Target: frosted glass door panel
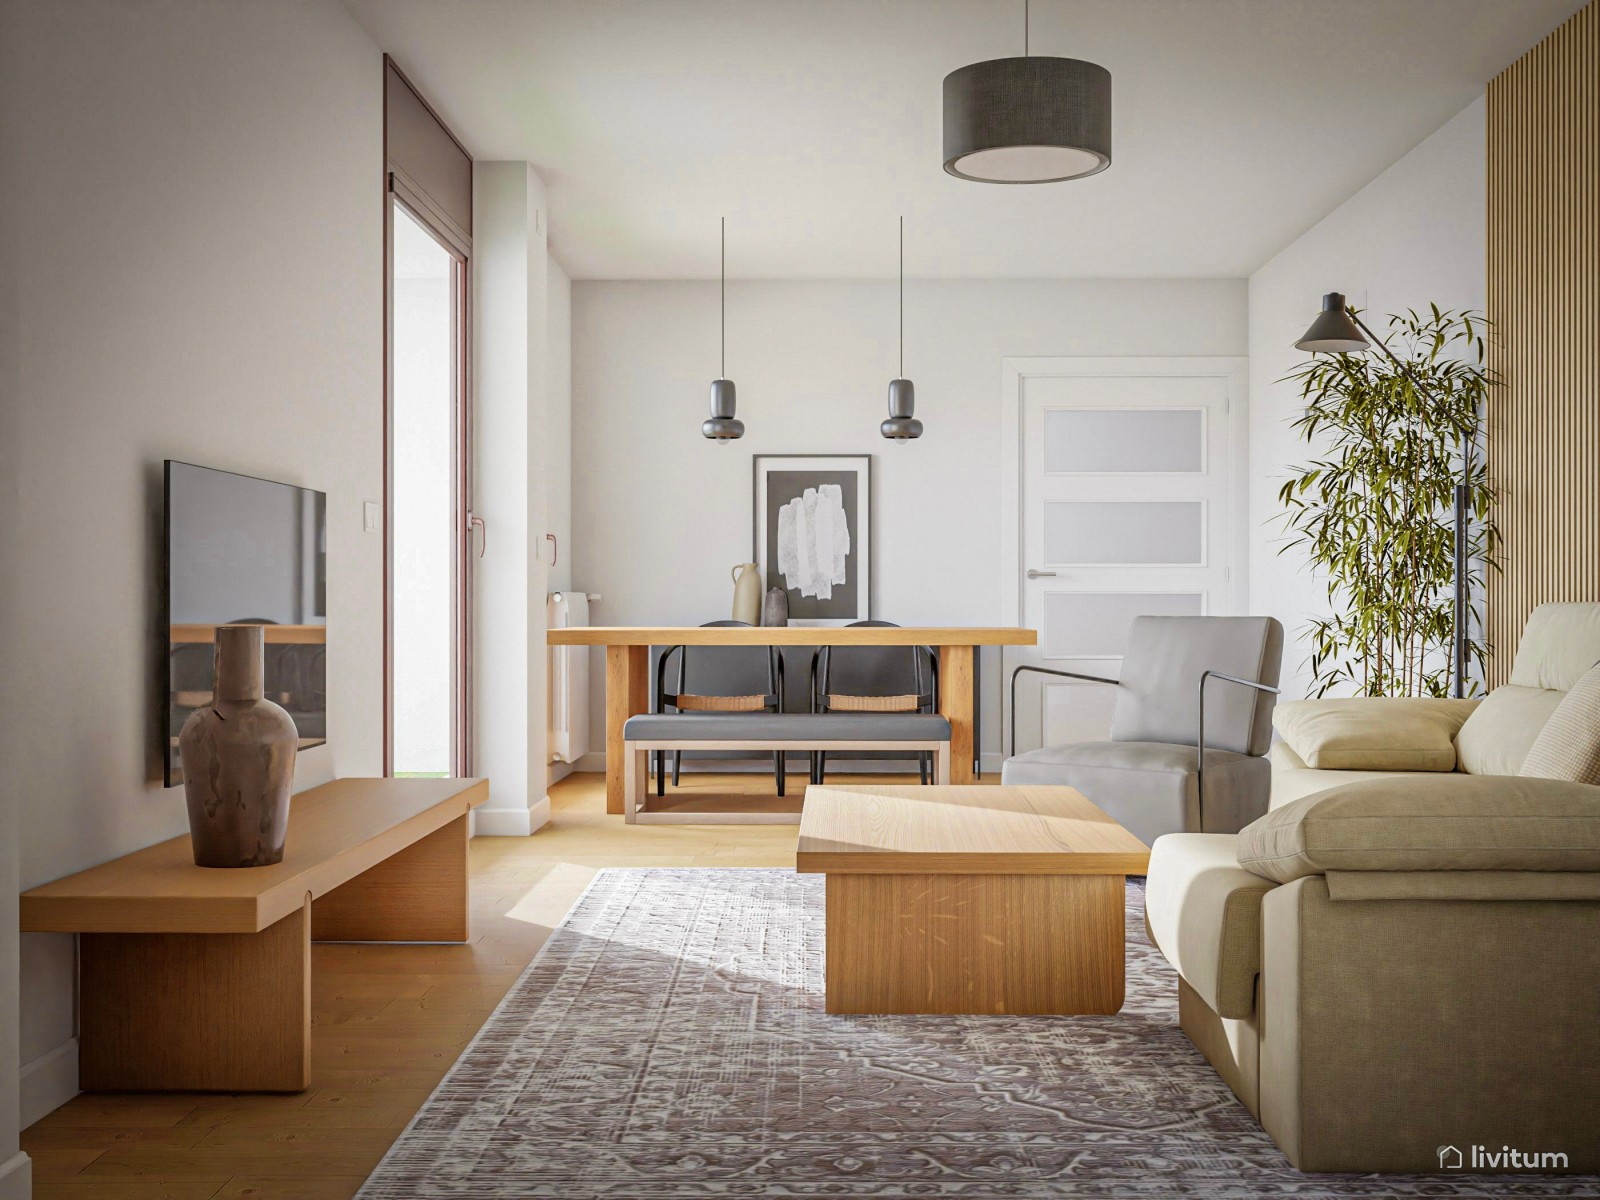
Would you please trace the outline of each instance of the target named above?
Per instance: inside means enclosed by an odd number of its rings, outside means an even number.
[[[1198,616],[1203,612],[1203,597],[1198,593],[1146,593],[1114,592],[1100,593],[1046,592],[1044,598],[1044,626],[1041,639],[1045,657],[1052,659],[1092,658],[1120,658],[1126,651],[1128,630],[1135,617],[1143,615],[1168,616]]]
[[[1204,563],[1204,502],[1182,501],[1057,501],[1044,504],[1044,557],[1051,565],[1192,565]]]
[[[1205,412],[1199,409],[1102,409],[1047,409],[1044,418],[1045,443],[1044,464],[1047,474],[1162,473],[1196,473],[1204,470]]]

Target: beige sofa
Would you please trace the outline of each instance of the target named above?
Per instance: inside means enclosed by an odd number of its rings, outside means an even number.
[[[1272,766],[1272,808],[1340,784],[1393,775],[1418,770],[1443,770],[1475,775],[1516,775],[1531,745],[1569,689],[1600,659],[1600,603],[1553,603],[1539,606],[1531,615],[1518,648],[1509,681],[1482,700],[1280,700],[1273,715],[1277,738],[1269,753]]]
[[[1467,1171],[1504,1169],[1472,1152],[1538,1154],[1535,1170],[1600,1173],[1600,786],[1515,775],[1529,747],[1565,693],[1600,656],[1600,605],[1557,605],[1534,613],[1509,683],[1480,704],[1446,703],[1421,736],[1392,712],[1358,731],[1317,737],[1314,757],[1335,767],[1279,757],[1273,779],[1290,781],[1267,814],[1237,835],[1173,834],[1155,841],[1149,870],[1145,916],[1150,937],[1178,972],[1181,1027],[1296,1166],[1305,1171],[1453,1172],[1453,1147]],[[1402,749],[1434,769],[1393,770]],[[1454,751],[1454,770],[1437,769]]]

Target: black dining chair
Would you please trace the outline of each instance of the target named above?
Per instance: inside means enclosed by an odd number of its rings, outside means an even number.
[[[745,646],[674,646],[668,647],[657,662],[655,712],[774,713],[780,711],[784,677],[783,660],[775,647]],[[785,755],[780,751],[773,754],[777,795],[785,795]],[[658,796],[665,796],[665,751],[656,751],[654,764]],[[672,786],[679,787],[682,751],[672,751]],[[702,628],[751,627],[747,622],[720,620],[702,624]],[[676,661],[676,684],[668,691],[669,670]]]
[[[813,712],[932,713],[938,709],[938,660],[931,648],[924,646],[854,646],[820,647],[813,655],[811,667],[811,706]],[[821,784],[825,779],[826,751],[814,751],[811,756],[811,782]],[[918,762],[920,781],[928,785],[933,775],[933,754],[926,752],[913,752]],[[851,623],[850,628],[898,628],[894,622],[871,620]]]

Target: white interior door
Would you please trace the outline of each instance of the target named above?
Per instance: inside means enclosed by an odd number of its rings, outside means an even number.
[[[1015,594],[1020,623],[1039,632],[1039,646],[1008,656],[1008,672],[1020,662],[1117,679],[1132,617],[1143,614],[1176,615],[1228,614],[1240,611],[1243,589],[1243,360],[1231,359],[1031,360],[1007,372],[1016,424],[1014,489]],[[1106,738],[1116,689],[1026,673],[1017,687],[1017,750]]]

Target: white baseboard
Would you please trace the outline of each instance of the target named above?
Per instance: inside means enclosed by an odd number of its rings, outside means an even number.
[[[490,809],[483,807],[474,810],[473,836],[528,836],[550,822],[551,801],[546,795],[526,809]]]
[[[79,1043],[77,1038],[72,1038],[21,1067],[19,1074],[19,1112],[21,1128],[26,1128],[63,1105],[79,1094]]]
[[[32,1200],[32,1165],[28,1154],[19,1152],[0,1165],[0,1200]]]

